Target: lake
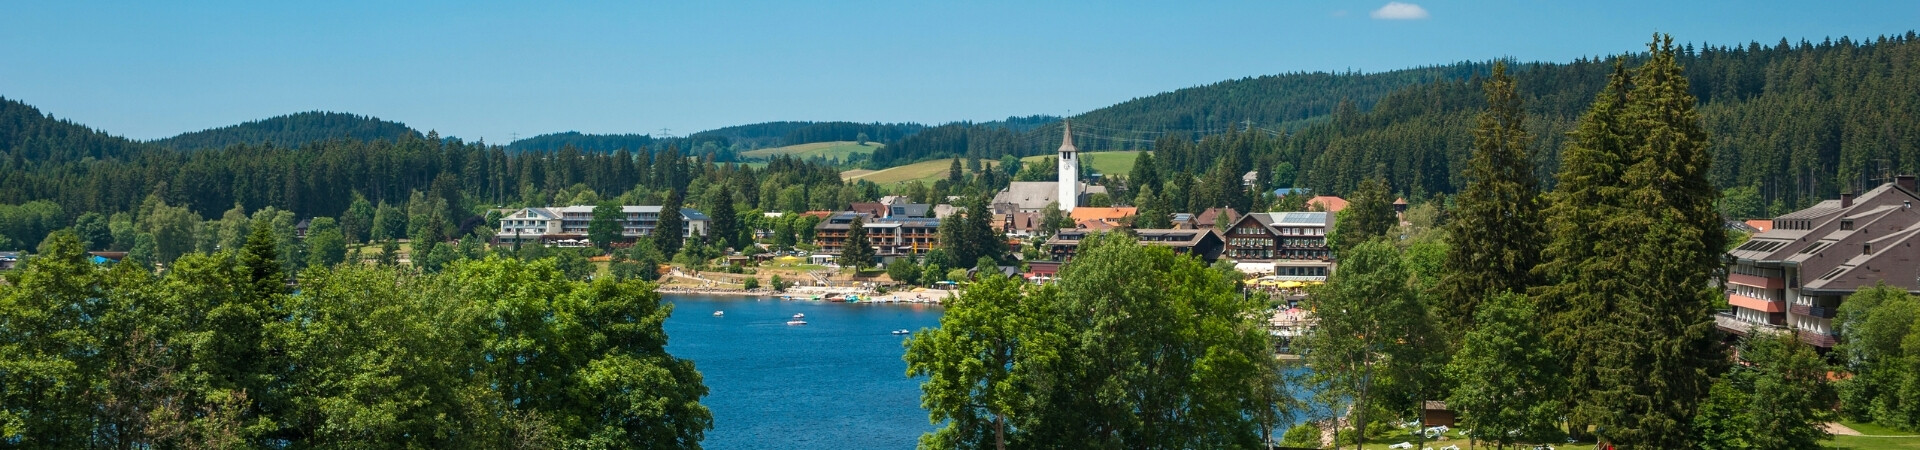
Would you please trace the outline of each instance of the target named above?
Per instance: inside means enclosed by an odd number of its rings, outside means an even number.
[[[665,324],[672,356],[693,360],[710,392],[702,401],[713,413],[714,423],[702,445],[714,449],[786,448],[790,449],[913,448],[922,433],[934,430],[919,402],[919,379],[906,378],[902,342],[906,336],[890,334],[897,329],[937,328],[941,307],[911,304],[855,304],[667,294],[663,297],[676,307]],[[791,326],[784,324],[796,313],[805,313],[808,325]],[[715,310],[725,310],[724,317],[711,316]]]

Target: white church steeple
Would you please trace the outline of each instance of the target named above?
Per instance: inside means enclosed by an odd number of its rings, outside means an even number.
[[[1079,190],[1077,149],[1074,145],[1070,126],[1070,122],[1063,121],[1063,141],[1058,150],[1057,161],[1058,171],[1058,193],[1056,198],[1062,212],[1071,212],[1077,205]]]

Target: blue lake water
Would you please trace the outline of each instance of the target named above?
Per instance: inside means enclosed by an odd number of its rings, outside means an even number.
[[[713,413],[714,424],[702,444],[711,449],[885,449],[912,448],[921,434],[935,429],[919,404],[919,379],[906,378],[901,336],[891,334],[891,330],[936,327],[942,310],[937,306],[901,304],[852,304],[724,297],[665,295],[665,299],[676,307],[664,326],[669,336],[668,351],[674,356],[693,360],[710,391],[703,402]],[[805,313],[808,325],[791,326],[784,324],[796,313]],[[725,317],[711,316],[715,310],[725,310]]]

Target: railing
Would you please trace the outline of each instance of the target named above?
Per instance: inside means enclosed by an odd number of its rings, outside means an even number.
[[[1798,338],[1803,342],[1818,347],[1827,348],[1831,348],[1837,345],[1837,336],[1829,333],[1821,333],[1804,330],[1797,331]]]
[[[1796,315],[1830,319],[1836,317],[1837,313],[1836,308],[1794,304],[1789,307],[1789,311]]]
[[[1751,330],[1766,334],[1775,334],[1787,332],[1786,328],[1781,326],[1747,321],[1736,317],[1728,313],[1718,313],[1714,317],[1716,327],[1727,332],[1739,335],[1747,335]]]

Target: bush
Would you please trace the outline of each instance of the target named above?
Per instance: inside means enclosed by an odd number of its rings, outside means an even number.
[[[743,289],[750,290],[754,290],[759,288],[759,283],[757,278],[747,278],[743,283]]]
[[[782,292],[788,287],[780,275],[773,275],[770,280],[770,287],[773,291]]]
[[[1312,422],[1304,422],[1288,429],[1283,435],[1280,445],[1285,447],[1318,448],[1322,447],[1322,429]]]

